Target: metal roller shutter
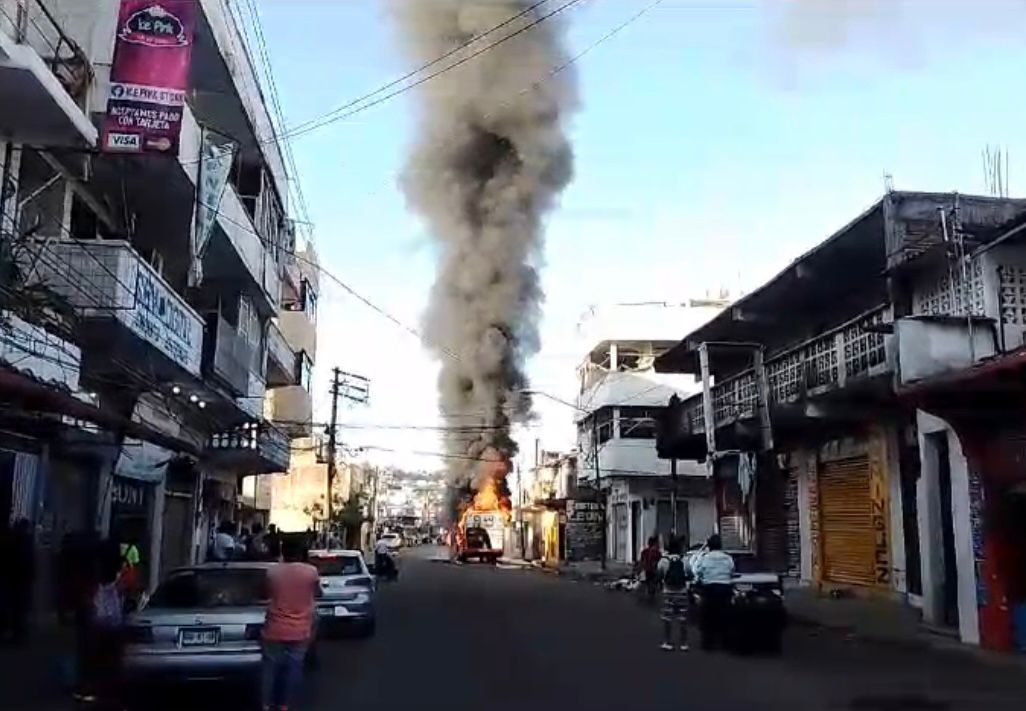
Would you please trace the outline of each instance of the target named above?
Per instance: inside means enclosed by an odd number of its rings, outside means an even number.
[[[867,456],[822,463],[819,472],[820,512],[822,535],[824,580],[834,583],[868,585],[874,585],[874,535],[872,520],[869,462]]]

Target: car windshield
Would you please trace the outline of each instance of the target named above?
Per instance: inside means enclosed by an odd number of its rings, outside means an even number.
[[[250,606],[266,603],[268,595],[266,570],[262,569],[227,569],[181,571],[173,574],[156,589],[149,603],[149,607],[175,609]]]
[[[362,563],[360,557],[353,555],[338,556],[312,557],[309,561],[318,569],[320,576],[351,576],[364,574]]]

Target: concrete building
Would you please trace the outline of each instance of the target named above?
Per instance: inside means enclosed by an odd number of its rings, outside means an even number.
[[[662,455],[704,463],[716,487],[717,525],[729,547],[808,584],[827,590],[838,588],[922,607],[925,623],[952,628],[969,644],[979,640],[974,557],[972,471],[949,423],[901,398],[904,383],[925,379],[994,353],[996,344],[1023,342],[1016,311],[1018,254],[995,248],[986,259],[946,259],[957,251],[978,249],[1026,211],[1026,201],[944,194],[891,192],[838,232],[703,327],[693,331],[657,361],[657,370],[695,374],[703,379],[703,392],[673,405],[663,426],[659,444]],[[973,330],[963,304],[972,305]]]
[[[671,476],[671,463],[659,458],[656,449],[656,422],[671,395],[687,395],[697,390],[695,377],[656,373],[655,360],[675,345],[676,341],[654,339],[658,332],[697,326],[715,316],[726,302],[716,299],[702,299],[680,304],[647,304],[611,306],[594,315],[595,322],[585,324],[585,330],[592,334],[620,331],[622,337],[605,337],[595,342],[578,369],[579,386],[576,421],[578,436],[578,484],[603,491],[606,504],[606,536],[607,556],[620,562],[634,562],[647,537],[658,534],[665,542],[673,531],[691,541],[701,541],[713,531],[712,489],[698,463],[681,462],[677,468],[676,484]],[[676,515],[670,505],[676,485]],[[631,332],[646,328],[651,335],[647,337]]]
[[[209,532],[221,520],[238,518],[240,484],[247,476],[288,470],[288,436],[265,417],[265,399],[275,388],[302,389],[306,347],[280,337],[278,322],[290,302],[290,267],[297,240],[294,222],[289,217],[289,175],[242,31],[220,1],[198,0],[194,33],[177,36],[192,48],[179,135],[156,142],[162,152],[113,153],[98,140],[112,92],[111,71],[121,26],[118,0],[0,0],[0,241],[6,261],[0,307],[15,326],[0,352],[1,449],[13,451],[13,474],[0,481],[7,515],[33,519],[44,562],[52,559],[66,533],[94,529],[139,543],[148,580],[155,583],[162,569],[205,557]],[[201,182],[223,166],[225,184],[215,206],[201,201]],[[179,106],[165,113],[171,126]],[[296,420],[310,417],[298,406]]]

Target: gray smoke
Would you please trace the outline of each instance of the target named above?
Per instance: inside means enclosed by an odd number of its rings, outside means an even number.
[[[448,429],[443,440],[454,482],[472,482],[477,468],[473,460],[493,445],[508,458],[517,450],[510,434],[511,424],[529,418],[531,407],[524,361],[539,349],[538,325],[543,297],[538,276],[544,217],[572,178],[572,153],[563,124],[578,102],[572,69],[552,74],[567,62],[559,19],[553,16],[421,86],[418,91],[418,132],[401,184],[411,207],[422,216],[439,248],[438,270],[425,317],[425,344],[440,357],[439,401]],[[521,0],[391,0],[403,45],[414,64],[430,62],[526,10],[533,2]],[[432,68],[439,69],[521,30],[557,6],[547,3]]]

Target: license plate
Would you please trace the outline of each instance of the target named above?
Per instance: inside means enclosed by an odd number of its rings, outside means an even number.
[[[754,589],[752,584],[739,583],[735,585],[736,591],[741,592],[750,592]]]
[[[216,628],[194,628],[180,630],[180,643],[182,647],[201,646],[210,646],[217,645],[219,640],[219,630]]]
[[[344,606],[335,606],[333,612],[334,616],[338,617],[347,616],[349,613],[348,609]]]

